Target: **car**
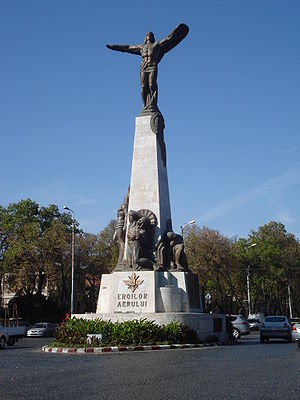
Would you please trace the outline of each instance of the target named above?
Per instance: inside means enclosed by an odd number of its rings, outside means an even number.
[[[12,327],[17,327],[20,334],[23,334],[25,338],[26,337],[27,331],[33,326],[28,322],[24,321],[21,319],[15,320],[17,319],[10,319],[9,322],[9,326]]]
[[[252,318],[248,318],[248,322],[250,326],[250,330],[253,331],[258,331],[260,328],[261,323],[260,322],[258,319]]]
[[[270,338],[283,339],[287,340],[292,343],[292,327],[289,322],[287,316],[266,316],[263,321],[260,328],[260,340],[262,344],[265,341],[269,341]]]
[[[263,313],[259,312],[258,313],[250,314],[248,315],[247,320],[251,319],[255,319],[258,320],[261,324],[263,321],[264,316]]]
[[[229,316],[233,327],[232,334],[234,339],[238,339],[239,338],[243,335],[247,335],[251,332],[249,323],[248,322],[242,315],[231,315]]]
[[[296,323],[298,324],[293,324],[292,327],[292,340],[294,341],[296,341],[300,342],[300,323]]]
[[[7,331],[6,327],[5,329],[1,324],[0,326],[0,350],[4,349],[5,345],[7,342],[9,338]]]
[[[57,328],[56,324],[51,323],[47,322],[41,322],[34,324],[27,332],[27,337],[42,337],[53,336]]]
[[[296,318],[290,318],[289,321],[292,326],[295,324],[299,324],[300,322],[300,318],[298,317],[294,317]]]

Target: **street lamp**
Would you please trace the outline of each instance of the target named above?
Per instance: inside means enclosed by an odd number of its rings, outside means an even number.
[[[248,301],[248,315],[250,315],[252,314],[251,309],[251,302],[250,285],[250,267],[248,264],[247,271],[247,283]],[[252,244],[246,247],[247,252],[250,248],[251,248],[256,246],[257,244],[256,243],[252,243]]]
[[[70,312],[71,316],[73,315],[74,311],[74,276],[75,256],[75,214],[73,210],[66,206],[62,207],[66,210],[70,211],[72,214],[72,268],[71,287],[71,307]]]
[[[191,225],[195,223],[195,220],[192,220],[188,222],[181,226],[180,225],[181,231],[181,236],[183,237],[184,232],[184,228],[188,226],[189,225]]]

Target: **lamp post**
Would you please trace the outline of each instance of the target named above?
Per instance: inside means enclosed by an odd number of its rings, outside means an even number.
[[[183,238],[184,232],[184,228],[188,226],[189,225],[191,225],[195,223],[195,220],[192,220],[188,222],[181,226],[180,225],[181,231],[181,235]]]
[[[73,315],[74,311],[74,277],[75,257],[75,214],[73,210],[66,206],[62,207],[66,210],[70,211],[72,214],[72,268],[71,287],[71,305],[70,312],[71,316]]]
[[[290,318],[293,318],[292,307],[291,291],[290,278],[288,280],[288,298],[289,310]]]
[[[251,309],[251,301],[250,284],[250,267],[248,264],[247,271],[247,284],[248,302],[248,315],[252,314]],[[247,252],[250,248],[254,247],[258,244],[254,243],[246,247]]]

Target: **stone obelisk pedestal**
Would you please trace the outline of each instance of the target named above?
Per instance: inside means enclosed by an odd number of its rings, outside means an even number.
[[[166,161],[166,153],[163,135],[163,120],[161,114],[156,114],[136,117],[135,133],[133,154],[131,176],[129,203],[128,210],[136,210],[146,209],[150,210],[156,215],[157,223],[154,239],[155,244],[159,236],[161,236],[166,232],[172,230],[171,213],[167,172]],[[127,241],[126,237],[125,246],[125,256],[126,258]]]

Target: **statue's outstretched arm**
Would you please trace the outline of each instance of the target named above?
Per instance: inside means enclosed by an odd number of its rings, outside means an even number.
[[[137,45],[111,45],[109,44],[105,46],[109,49],[117,51],[131,53],[131,54],[140,55],[141,53],[141,46]]]
[[[189,31],[189,27],[187,25],[183,24],[179,24],[167,37],[159,41],[159,45],[162,51],[162,55],[169,51],[179,44],[187,35]]]

